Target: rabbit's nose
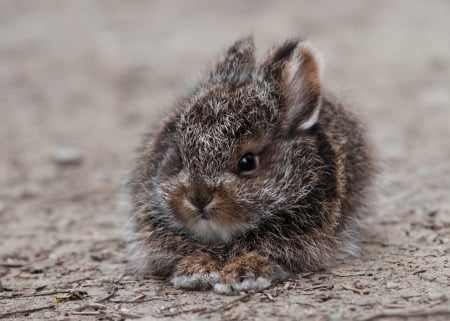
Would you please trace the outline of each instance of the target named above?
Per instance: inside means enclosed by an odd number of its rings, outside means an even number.
[[[195,206],[198,210],[202,211],[208,204],[210,204],[213,198],[213,195],[209,193],[196,193],[188,198],[191,204]]]

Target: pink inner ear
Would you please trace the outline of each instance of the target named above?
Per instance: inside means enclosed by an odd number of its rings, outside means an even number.
[[[321,60],[318,53],[308,44],[300,43],[291,57],[284,67],[282,73],[282,86],[288,106],[287,116],[286,121],[288,126],[297,129],[305,130],[311,128],[318,121],[320,113],[322,89],[321,76]]]

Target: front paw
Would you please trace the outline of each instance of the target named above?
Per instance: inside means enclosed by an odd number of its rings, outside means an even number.
[[[230,295],[236,294],[242,291],[259,290],[269,287],[273,281],[282,279],[287,276],[287,273],[277,264],[273,262],[268,258],[260,255],[254,252],[252,252],[245,255],[235,258],[225,265],[221,271],[219,281],[214,286],[214,291],[221,294]]]
[[[196,255],[194,256],[188,256],[179,261],[176,267],[170,282],[175,288],[189,290],[205,290],[209,289],[218,282],[220,274],[219,274],[217,262],[208,256],[204,255]]]

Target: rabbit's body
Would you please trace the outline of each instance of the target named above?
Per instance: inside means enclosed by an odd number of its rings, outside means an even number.
[[[176,287],[194,289],[213,287],[217,292],[229,294],[239,290],[264,287],[292,272],[318,269],[329,264],[342,253],[348,252],[354,245],[359,215],[365,208],[365,199],[374,169],[361,126],[352,114],[324,94],[321,81],[320,64],[313,49],[301,42],[288,42],[272,52],[260,66],[256,67],[252,39],[243,39],[231,47],[206,80],[177,109],[154,137],[147,136],[129,185],[132,207],[131,214],[130,251],[132,265],[141,272],[168,276]]]

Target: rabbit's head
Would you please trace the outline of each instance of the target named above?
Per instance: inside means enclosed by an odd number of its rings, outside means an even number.
[[[314,49],[303,41],[290,41],[272,50],[260,64],[255,63],[253,39],[247,38],[235,43],[212,69],[190,97],[180,103],[179,107],[149,145],[149,159],[141,159],[141,162],[151,162],[139,179],[139,187],[142,191],[141,205],[151,204],[151,211],[155,212],[153,224],[160,224],[203,242],[227,242],[249,232],[276,215],[299,213],[298,221],[291,223],[305,228],[312,227],[317,219],[326,219],[300,215],[311,207],[310,191],[327,185],[322,182],[327,165],[322,157],[317,157],[320,150],[315,132],[319,131],[322,104],[321,61]]]

